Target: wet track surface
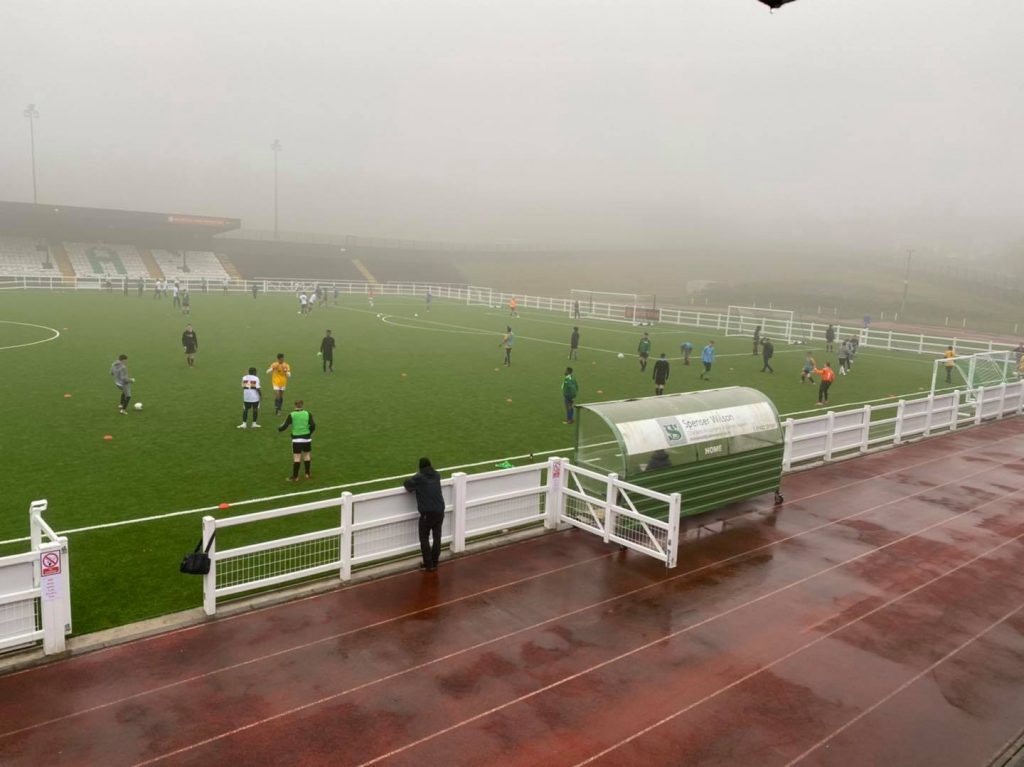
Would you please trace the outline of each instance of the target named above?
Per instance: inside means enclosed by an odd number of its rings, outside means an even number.
[[[675,571],[576,531],[553,534],[444,563],[437,574],[410,572],[70,659],[0,678],[0,765],[262,764],[637,765],[986,765],[1024,724],[1024,421],[1014,419],[785,477],[785,505],[773,510],[770,499],[744,504],[745,515],[685,535]]]

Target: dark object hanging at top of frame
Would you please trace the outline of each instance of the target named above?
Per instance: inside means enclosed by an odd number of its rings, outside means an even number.
[[[768,6],[772,10],[777,9],[786,4],[795,0],[757,0],[760,2]]]

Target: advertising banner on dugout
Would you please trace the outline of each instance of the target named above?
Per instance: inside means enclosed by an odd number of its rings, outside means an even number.
[[[773,409],[769,403],[754,403],[719,409],[619,423],[617,426],[623,438],[627,452],[632,455],[729,438],[778,430],[779,426]]]

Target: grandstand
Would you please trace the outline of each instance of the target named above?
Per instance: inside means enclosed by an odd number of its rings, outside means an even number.
[[[0,276],[23,276],[52,275],[54,271],[53,263],[48,260],[48,248],[46,243],[34,238],[11,236],[0,236]]]
[[[220,283],[231,278],[222,263],[212,251],[175,251],[153,248],[151,253],[163,276],[172,280],[207,280],[211,282]]]
[[[0,202],[0,278],[62,277],[80,287],[94,287],[103,281],[172,279],[182,281],[220,284],[226,281],[279,279],[328,282],[378,283],[465,284],[464,276],[444,249],[431,250],[418,246],[350,244],[294,238],[219,236],[239,229],[239,219]]]
[[[132,245],[100,243],[64,242],[64,248],[77,277],[99,277],[115,279],[127,278],[132,279],[145,279],[154,277],[145,266],[137,248]]]

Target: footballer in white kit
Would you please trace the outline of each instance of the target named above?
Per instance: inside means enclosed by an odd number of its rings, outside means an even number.
[[[247,374],[242,377],[241,382],[243,394],[243,416],[242,423],[236,428],[243,429],[248,428],[247,422],[249,413],[252,413],[251,428],[260,428],[258,421],[259,408],[261,397],[260,381],[255,367],[250,367]]]

